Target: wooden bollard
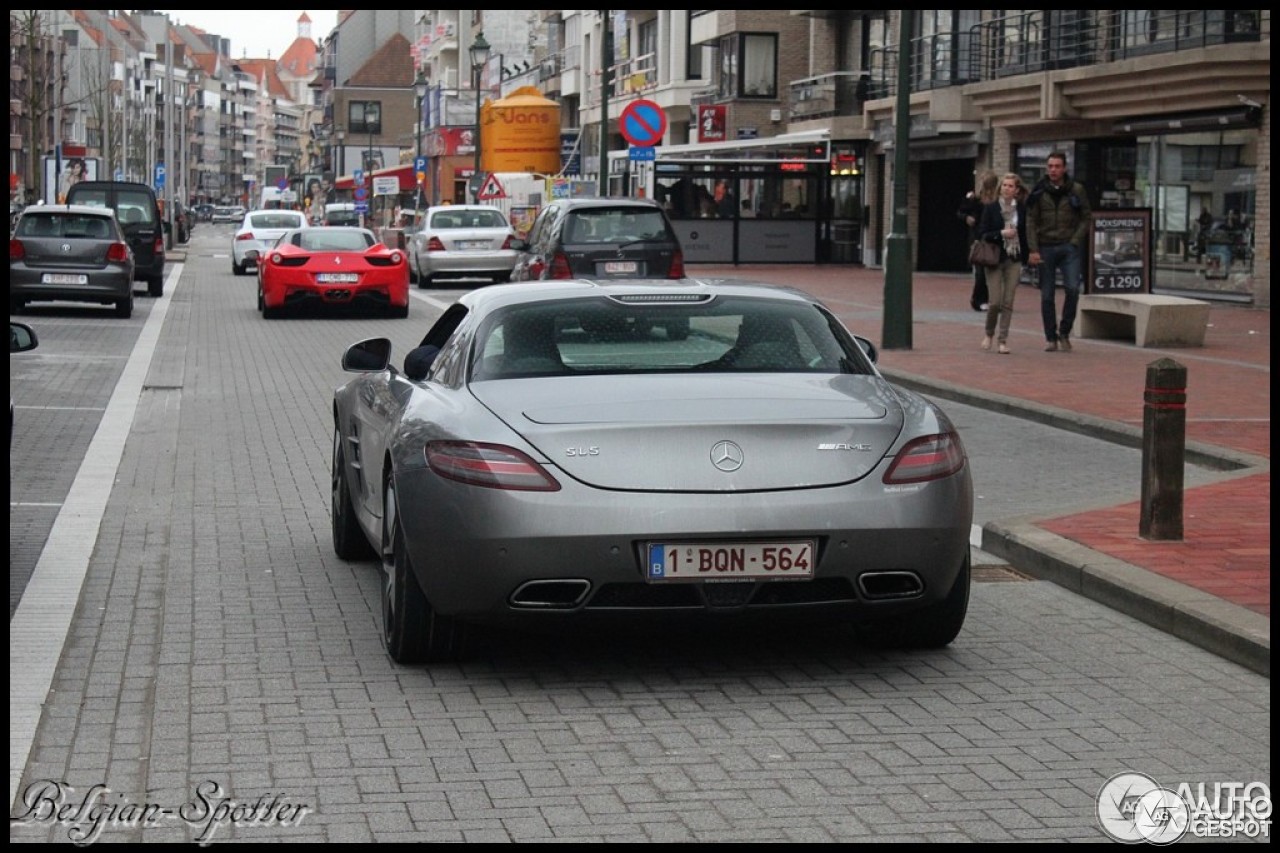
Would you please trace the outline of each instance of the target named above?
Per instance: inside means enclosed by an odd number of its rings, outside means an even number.
[[[1147,366],[1144,402],[1140,537],[1152,540],[1183,540],[1184,472],[1186,413],[1186,368],[1170,358],[1161,358]]]

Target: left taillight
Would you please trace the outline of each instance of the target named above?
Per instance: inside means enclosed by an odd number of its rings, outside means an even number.
[[[21,240],[15,239],[10,239],[10,257],[11,261],[19,261],[25,259],[25,247]]]
[[[896,456],[883,478],[883,483],[894,485],[924,482],[949,476],[964,468],[965,454],[958,436],[954,431],[917,438],[907,444]]]
[[[256,238],[252,232],[242,232],[235,237],[236,241],[254,240]]]
[[[520,451],[507,446],[474,442],[432,441],[426,444],[426,459],[432,471],[445,478],[471,485],[497,489],[528,491],[559,491],[561,485],[536,462]]]
[[[107,249],[106,259],[108,262],[121,263],[128,260],[129,250],[127,244],[120,242],[115,242]]]

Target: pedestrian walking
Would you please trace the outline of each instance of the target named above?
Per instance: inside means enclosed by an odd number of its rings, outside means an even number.
[[[1076,316],[1081,287],[1082,261],[1088,231],[1091,208],[1084,187],[1067,174],[1065,152],[1053,150],[1046,159],[1046,175],[1032,188],[1027,201],[1027,235],[1029,250],[1028,263],[1038,271],[1041,296],[1041,309],[1047,352],[1070,352],[1072,348],[1070,338]],[[1065,295],[1060,323],[1056,315],[1055,281],[1058,270],[1062,271]]]
[[[968,231],[967,250],[974,240],[979,239],[979,226],[984,207],[997,199],[999,179],[994,171],[986,170],[979,173],[975,182],[975,189],[966,194],[955,215],[966,224]],[[974,282],[970,302],[972,309],[979,312],[989,310],[989,288],[986,279],[986,268],[976,263],[973,267],[974,273]]]
[[[1000,178],[998,199],[984,206],[978,230],[981,239],[999,245],[1000,259],[998,266],[986,268],[986,281],[989,291],[990,303],[985,320],[985,335],[982,342],[982,350],[990,350],[994,339],[999,354],[1009,354],[1008,339],[1014,301],[1024,261],[1028,256],[1026,207],[1021,198],[1023,186],[1020,176],[1012,173],[1007,173]]]

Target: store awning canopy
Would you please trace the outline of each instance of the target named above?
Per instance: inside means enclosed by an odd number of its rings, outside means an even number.
[[[372,178],[390,176],[398,178],[400,192],[413,192],[417,185],[412,163],[374,170],[366,175],[366,181],[371,184]],[[354,175],[346,175],[336,179],[335,186],[338,190],[354,190]]]

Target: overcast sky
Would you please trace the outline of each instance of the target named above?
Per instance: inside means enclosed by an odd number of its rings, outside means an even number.
[[[293,9],[289,10],[156,10],[170,16],[172,23],[193,26],[229,39],[231,43],[231,58],[279,58],[297,36],[298,20],[304,10],[311,19],[311,37],[317,44],[331,33],[337,22],[338,10]]]

